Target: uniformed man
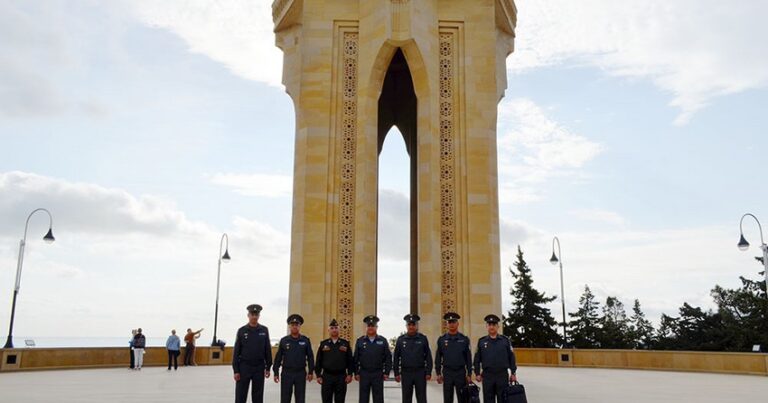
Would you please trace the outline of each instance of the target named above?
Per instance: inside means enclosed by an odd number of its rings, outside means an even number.
[[[287,318],[290,334],[281,339],[277,351],[273,368],[275,383],[281,383],[280,391],[281,403],[290,403],[294,392],[296,396],[295,403],[305,403],[306,382],[313,380],[314,360],[310,339],[300,333],[300,328],[304,321],[303,317],[297,314],[292,314]],[[282,373],[279,371],[282,365]]]
[[[252,397],[252,403],[263,403],[264,379],[270,377],[270,369],[272,362],[270,339],[267,327],[258,323],[262,307],[257,304],[247,306],[248,316],[248,324],[238,329],[236,339],[232,364],[236,383],[236,403],[246,403],[249,387],[253,382]]]
[[[472,366],[470,346],[470,339],[458,331],[460,317],[457,313],[451,312],[447,312],[443,318],[447,323],[448,332],[438,338],[435,362],[435,368],[437,376],[437,382],[443,385],[443,390],[444,402],[449,403],[453,403],[454,392],[459,400],[463,394],[463,390],[470,380],[472,370]]]
[[[500,317],[490,313],[484,319],[487,325],[488,335],[479,339],[474,359],[474,369],[477,381],[482,383],[483,403],[502,403],[502,393],[510,382],[516,381],[516,361],[510,340],[506,337],[498,333]]]
[[[383,337],[377,334],[379,318],[373,315],[369,315],[363,319],[367,326],[366,335],[360,337],[356,343],[354,354],[355,380],[360,381],[359,403],[368,403],[371,393],[373,397],[373,403],[383,403],[383,381],[388,379],[391,368],[392,362],[388,341]]]
[[[330,323],[328,328],[330,338],[323,340],[318,347],[315,369],[318,384],[321,384],[321,395],[323,403],[344,403],[347,389],[347,385],[351,382],[354,371],[354,364],[351,344],[346,340],[339,337],[339,327],[337,322],[334,318]]]
[[[406,333],[398,337],[394,351],[393,366],[396,382],[402,382],[402,402],[411,403],[415,389],[417,403],[427,403],[426,386],[431,377],[433,362],[427,337],[418,331],[419,316],[415,314],[409,314],[404,317],[406,324]]]

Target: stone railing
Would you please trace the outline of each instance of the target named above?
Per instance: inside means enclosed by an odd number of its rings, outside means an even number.
[[[768,353],[746,353],[667,351],[550,349],[520,348],[515,350],[518,363],[521,367],[532,366],[656,370],[721,373],[768,376]],[[26,349],[1,349],[0,372],[32,370],[112,367],[128,367],[130,359],[128,348],[30,348]],[[197,365],[226,365],[231,363],[233,352],[232,346],[223,349],[205,346],[197,348],[195,353]],[[151,347],[146,349],[144,360],[144,366],[167,366],[167,354],[164,347]]]

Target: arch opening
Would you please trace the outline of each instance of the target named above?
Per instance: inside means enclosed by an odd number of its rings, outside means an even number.
[[[386,138],[389,133],[400,133],[405,143],[405,149],[408,156],[407,179],[408,183],[407,190],[409,195],[408,200],[408,246],[409,302],[410,312],[418,313],[418,205],[417,168],[418,164],[417,139],[417,109],[418,102],[410,69],[401,48],[398,48],[393,55],[385,75],[381,92],[378,102],[378,144],[379,166],[378,178],[382,176],[381,161],[381,155]],[[381,206],[382,188],[379,179],[379,207]],[[381,220],[378,224],[378,238],[381,234]],[[379,214],[379,221],[383,216]]]

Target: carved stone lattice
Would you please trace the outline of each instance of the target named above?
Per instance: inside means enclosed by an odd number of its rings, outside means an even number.
[[[440,113],[440,202],[441,264],[442,312],[457,311],[456,233],[456,217],[455,160],[455,147],[454,142],[455,132],[454,101],[455,70],[454,63],[454,33],[440,33],[439,45]]]
[[[338,251],[337,318],[339,325],[341,337],[351,340],[353,304],[353,275],[355,200],[355,173],[357,131],[358,61],[358,32],[344,32],[343,37],[340,70],[342,87],[341,92],[341,140],[340,170]]]

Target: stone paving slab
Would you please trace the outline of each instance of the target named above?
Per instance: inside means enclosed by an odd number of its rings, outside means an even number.
[[[22,372],[0,374],[0,403],[36,403],[40,402],[75,403],[109,402],[142,403],[166,402],[203,403],[233,403],[234,384],[231,377],[231,368],[227,366],[201,366],[180,369],[176,372],[167,372],[165,368],[148,367],[139,372],[126,369],[100,369]],[[552,402],[655,402],[765,402],[768,397],[768,377],[753,376],[624,370],[523,367],[519,372],[521,382],[526,386],[529,402],[535,403]],[[279,403],[279,387],[269,378],[266,385],[265,403]],[[385,391],[385,402],[400,402],[400,387],[394,382],[388,382]],[[429,390],[429,402],[442,402],[441,386],[430,381]],[[307,403],[319,403],[319,385],[314,382],[308,387]],[[354,381],[348,390],[347,402],[357,402],[358,385]]]

